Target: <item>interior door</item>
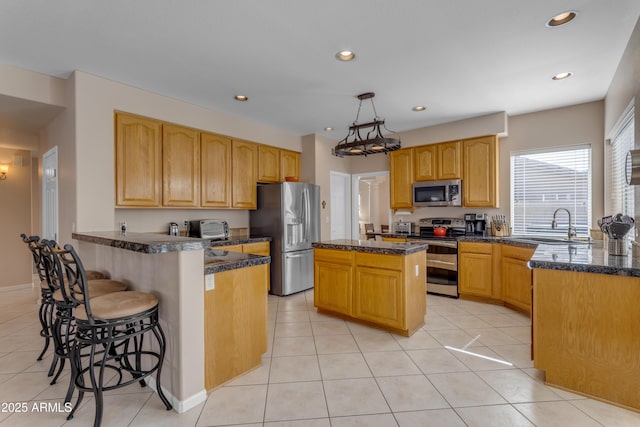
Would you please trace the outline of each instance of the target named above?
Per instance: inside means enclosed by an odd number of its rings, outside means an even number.
[[[58,178],[57,174],[58,166],[58,158],[57,147],[53,147],[43,155],[42,168],[42,195],[43,199],[42,204],[42,238],[58,241]]]

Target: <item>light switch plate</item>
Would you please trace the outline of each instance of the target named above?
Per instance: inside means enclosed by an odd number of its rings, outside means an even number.
[[[210,274],[205,276],[205,288],[207,291],[215,289],[214,274]]]

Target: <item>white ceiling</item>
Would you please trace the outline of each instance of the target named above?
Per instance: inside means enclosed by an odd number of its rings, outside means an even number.
[[[3,0],[0,5],[0,62],[64,78],[76,69],[216,110],[227,112],[298,134],[318,133],[340,140],[357,114],[357,93],[375,91],[375,107],[391,130],[402,131],[500,111],[513,115],[603,99],[640,13],[639,0],[519,0],[226,0],[222,1],[130,0]],[[1,97],[0,120],[22,119],[22,125],[36,128],[51,118],[45,113],[30,119],[24,102],[16,101],[16,111],[11,109],[13,98]],[[563,27],[549,28],[544,25],[551,16],[567,10],[579,10],[578,18]],[[354,50],[358,58],[346,64],[333,57],[341,49]],[[565,70],[574,73],[570,79],[554,82],[550,77]],[[369,102],[363,104],[360,122],[373,118]],[[243,104],[232,99],[238,93],[251,98]],[[426,105],[426,112],[411,111],[414,105]],[[337,129],[331,133],[322,131],[327,125]]]

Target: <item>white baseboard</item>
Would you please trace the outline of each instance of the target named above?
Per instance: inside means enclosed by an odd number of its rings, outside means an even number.
[[[179,413],[183,413],[195,407],[201,403],[206,401],[207,397],[207,393],[205,389],[191,396],[184,400],[179,400],[174,396],[164,387],[162,387],[163,392],[172,405],[173,406],[173,410]],[[145,380],[150,388],[157,392],[155,377],[147,377]]]
[[[25,283],[27,284],[11,285],[13,286],[0,287],[0,292],[6,292],[20,290],[31,289],[34,287],[33,283]]]

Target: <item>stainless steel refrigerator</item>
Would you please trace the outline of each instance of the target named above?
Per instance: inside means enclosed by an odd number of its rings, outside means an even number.
[[[319,240],[320,232],[320,190],[318,185],[293,182],[285,182],[275,184],[259,185],[257,194],[258,209],[250,212],[250,236],[267,236],[272,238],[271,247],[271,293],[282,296],[291,294],[312,288],[314,284],[314,268],[312,243]]]

